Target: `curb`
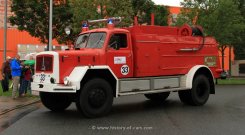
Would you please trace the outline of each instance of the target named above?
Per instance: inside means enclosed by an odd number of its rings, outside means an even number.
[[[38,100],[35,100],[31,102],[25,104],[19,105],[18,105],[15,107],[8,109],[5,110],[0,113],[0,116],[5,114],[14,110],[28,106],[33,104],[41,102],[40,101],[40,99],[36,99]]]

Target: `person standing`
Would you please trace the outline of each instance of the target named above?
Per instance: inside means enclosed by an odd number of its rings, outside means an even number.
[[[12,98],[15,99],[16,97],[16,93],[18,90],[18,86],[20,82],[21,70],[20,60],[20,56],[17,54],[13,60],[12,60],[10,64],[11,68],[12,79],[13,81],[13,85]]]
[[[31,79],[31,71],[30,66],[26,65],[25,65],[23,69],[23,77],[21,81],[21,85],[20,89],[19,93],[20,91],[20,96],[24,96],[27,92],[28,87]]]
[[[19,81],[20,83],[19,88],[18,92],[19,90],[19,97],[25,96],[24,95],[24,91],[23,93],[22,88],[24,77],[24,73],[25,67],[24,69],[25,65],[24,67],[24,61],[22,61],[21,60],[20,65],[20,66],[24,68],[21,68],[21,73],[20,80]]]
[[[4,92],[8,91],[9,89],[9,80],[11,76],[11,72],[10,63],[11,57],[7,56],[6,60],[2,65],[2,69],[1,74],[3,78],[2,79],[1,83],[3,91]]]
[[[1,73],[0,76],[1,85],[3,88],[2,83],[3,77]],[[2,74],[2,69],[0,67],[0,71]]]

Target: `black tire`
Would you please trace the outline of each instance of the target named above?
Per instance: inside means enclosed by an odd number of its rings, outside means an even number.
[[[80,101],[80,93],[82,92],[78,91],[76,92],[78,92],[76,96],[76,99],[75,104],[78,111],[82,113],[82,111]]]
[[[91,118],[103,116],[107,114],[111,110],[113,101],[113,92],[111,86],[106,80],[98,78],[94,78],[96,79],[92,79],[86,83],[85,84],[81,91],[79,99],[76,104],[79,111],[80,109],[84,115],[89,118]]]
[[[71,102],[71,101],[68,97],[68,96],[63,93],[52,93],[44,92],[40,92],[40,98],[43,105],[49,109],[56,112],[63,111],[68,107],[70,106]]]
[[[204,75],[199,75],[194,78],[193,85],[191,90],[180,91],[178,92],[180,100],[184,103],[189,104],[195,106],[199,106],[204,105],[207,101],[209,97],[210,91],[210,84],[208,78]]]
[[[185,90],[183,91],[179,91],[178,94],[181,101],[182,102],[185,104],[191,104],[191,91],[189,90]]]
[[[156,93],[150,94],[145,94],[145,96],[146,98],[151,100],[154,101],[165,101],[168,97],[170,94],[170,92],[164,92],[160,93]]]

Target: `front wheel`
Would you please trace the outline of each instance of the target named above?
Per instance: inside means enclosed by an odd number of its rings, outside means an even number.
[[[191,90],[180,91],[178,92],[180,100],[184,103],[196,106],[199,106],[204,105],[207,101],[209,97],[210,91],[210,83],[208,79],[205,75],[199,75],[194,78],[193,85]]]
[[[65,110],[66,108],[70,106],[71,102],[71,101],[68,97],[68,96],[63,93],[52,93],[44,92],[40,92],[40,98],[43,105],[49,109],[56,112]]]
[[[113,94],[111,86],[106,80],[98,78],[96,78],[91,80],[86,83],[85,84],[80,93],[80,96],[76,103],[78,110],[81,110],[84,115],[89,118],[98,117],[102,116],[106,114],[111,110],[113,101]]]

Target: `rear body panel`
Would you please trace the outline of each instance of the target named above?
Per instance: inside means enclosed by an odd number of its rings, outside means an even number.
[[[171,27],[149,26],[136,26],[129,29],[130,33],[131,31],[134,56],[134,77],[156,76],[175,75],[180,75],[187,74],[192,67],[196,65],[207,65],[211,69],[216,79],[220,76],[216,71],[216,69],[220,69],[220,64],[219,59],[217,42],[213,38],[209,37],[195,36],[184,36],[178,35],[179,28],[175,27]],[[201,50],[185,51],[183,50],[187,49],[198,48],[202,46]],[[214,64],[208,64],[212,62]]]

